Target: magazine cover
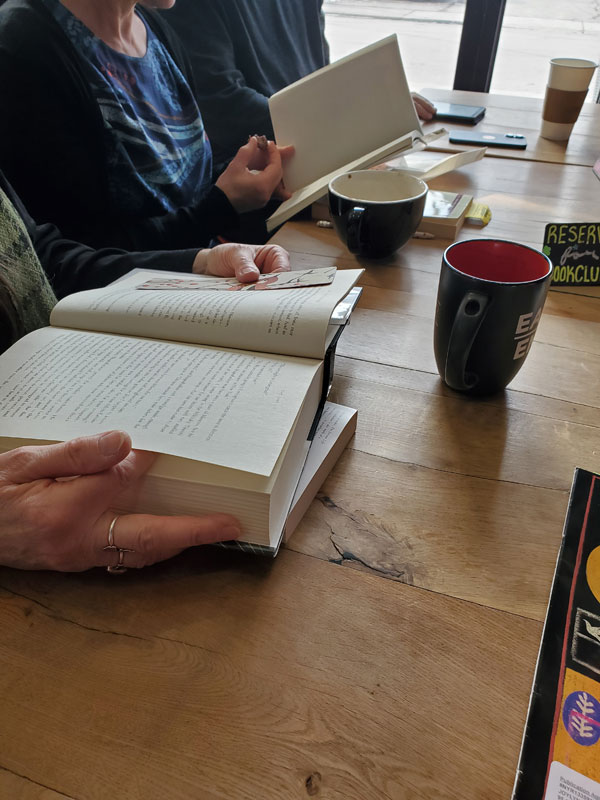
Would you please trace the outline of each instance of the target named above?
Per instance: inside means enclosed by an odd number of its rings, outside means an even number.
[[[600,476],[577,468],[575,475],[540,648],[513,796],[513,800],[600,800]]]

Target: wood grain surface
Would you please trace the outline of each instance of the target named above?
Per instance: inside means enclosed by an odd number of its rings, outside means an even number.
[[[530,98],[431,88],[426,88],[420,92],[433,101],[441,101],[486,107],[486,115],[476,126],[464,125],[447,121],[433,121],[424,125],[424,131],[428,132],[443,127],[449,130],[478,130],[497,133],[512,132],[524,134],[527,139],[527,148],[522,151],[489,147],[488,154],[494,157],[591,166],[600,158],[600,105],[593,102],[585,102],[568,142],[555,142],[540,137],[543,100]],[[447,135],[435,142],[435,147],[454,152],[469,148],[449,143]]]
[[[74,800],[64,794],[56,792],[43,786],[37,784],[29,779],[20,776],[10,772],[5,769],[0,768],[0,796],[12,800]]]
[[[105,573],[69,576],[0,571],[1,658],[0,683],[3,701],[0,747],[4,771],[73,798],[200,798],[204,800],[306,798],[378,800],[404,798],[505,798],[514,772],[540,630],[539,623],[290,552],[282,552],[274,564],[206,549],[117,581]]]
[[[75,576],[0,570],[0,798],[12,800],[307,800],[505,800],[510,796],[542,626],[575,465],[600,472],[600,290],[552,288],[533,347],[523,368],[505,392],[486,399],[470,399],[448,389],[437,375],[432,342],[438,275],[446,240],[413,241],[386,262],[361,262],[349,254],[333,232],[306,221],[286,224],[274,240],[289,249],[294,266],[364,266],[362,299],[339,343],[332,399],[359,409],[357,432],[286,548],[274,562],[208,548],[188,552],[165,564],[115,577],[100,570]],[[490,204],[494,218],[486,229],[464,228],[458,237],[510,238],[540,248],[546,222],[598,219],[600,184],[585,163],[598,138],[584,117],[561,157],[542,143],[521,158],[489,158],[431,182],[433,188],[470,193]],[[538,111],[530,102],[491,97],[486,122],[501,124],[501,114],[511,111],[511,123],[535,126]]]

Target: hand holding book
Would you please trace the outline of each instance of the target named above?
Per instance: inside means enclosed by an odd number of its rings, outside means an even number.
[[[232,277],[243,283],[257,280],[261,274],[289,271],[290,265],[289,254],[281,247],[273,244],[259,245],[232,243],[224,243],[209,249],[200,250],[195,257],[192,270],[195,275],[210,275],[223,278]]]
[[[122,491],[136,482],[151,467],[154,457],[151,453],[132,450],[130,436],[120,431],[113,431],[53,445],[28,447],[0,454],[0,564],[20,569],[52,569],[62,571],[80,571],[99,566],[115,566],[117,549],[126,551],[123,563],[126,567],[142,567],[173,556],[191,546],[238,538],[241,528],[233,516],[225,514],[211,514],[200,517],[129,514],[117,517],[109,508]],[[106,549],[109,528],[117,547],[115,551]]]
[[[262,208],[273,197],[286,201],[292,195],[283,187],[283,165],[290,159],[294,152],[293,146],[279,147],[272,141],[268,142],[267,148],[260,147],[256,136],[251,136],[247,144],[240,148],[236,155],[216,182],[216,186],[223,191],[236,211],[242,213]]]
[[[36,440],[47,441],[90,435],[113,428],[127,430],[138,448],[162,453],[139,486],[121,494],[115,508],[163,514],[202,514],[235,510],[244,540],[276,549],[310,442],[309,438],[329,381],[325,354],[342,329],[332,317],[334,310],[360,277],[361,270],[337,270],[331,284],[278,291],[231,292],[173,291],[138,291],[137,286],[157,275],[140,271],[113,285],[63,298],[52,313],[51,326],[24,337],[0,358],[3,382],[0,392],[0,451],[12,449]]]
[[[0,455],[0,564],[19,569],[52,569],[60,571],[81,571],[97,566],[114,567],[122,557],[124,568],[138,568],[169,558],[190,547],[223,541],[230,543],[240,536],[240,526],[235,518],[227,514],[207,514],[203,516],[157,516],[134,514],[117,515],[110,509],[117,494],[140,479],[155,459],[152,453],[131,450],[131,439],[127,434],[116,430],[59,444],[23,448]],[[356,410],[327,402],[285,523],[285,541],[289,538],[354,432],[356,425]],[[113,546],[107,549],[109,538]]]

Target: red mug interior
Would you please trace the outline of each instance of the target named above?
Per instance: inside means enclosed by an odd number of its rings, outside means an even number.
[[[503,283],[525,283],[545,278],[551,273],[552,266],[548,259],[541,253],[524,245],[508,241],[483,239],[459,242],[449,247],[444,254],[445,259],[450,266],[462,273],[478,279]]]

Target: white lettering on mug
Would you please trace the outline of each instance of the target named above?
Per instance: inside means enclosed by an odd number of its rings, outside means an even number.
[[[518,321],[515,333],[516,336],[526,333],[529,329],[531,317],[533,316],[533,312],[528,313],[520,316]]]
[[[524,358],[527,354],[531,346],[542,312],[540,307],[534,317],[534,312],[530,312],[519,316],[516,327],[514,337],[516,343],[513,360]]]

